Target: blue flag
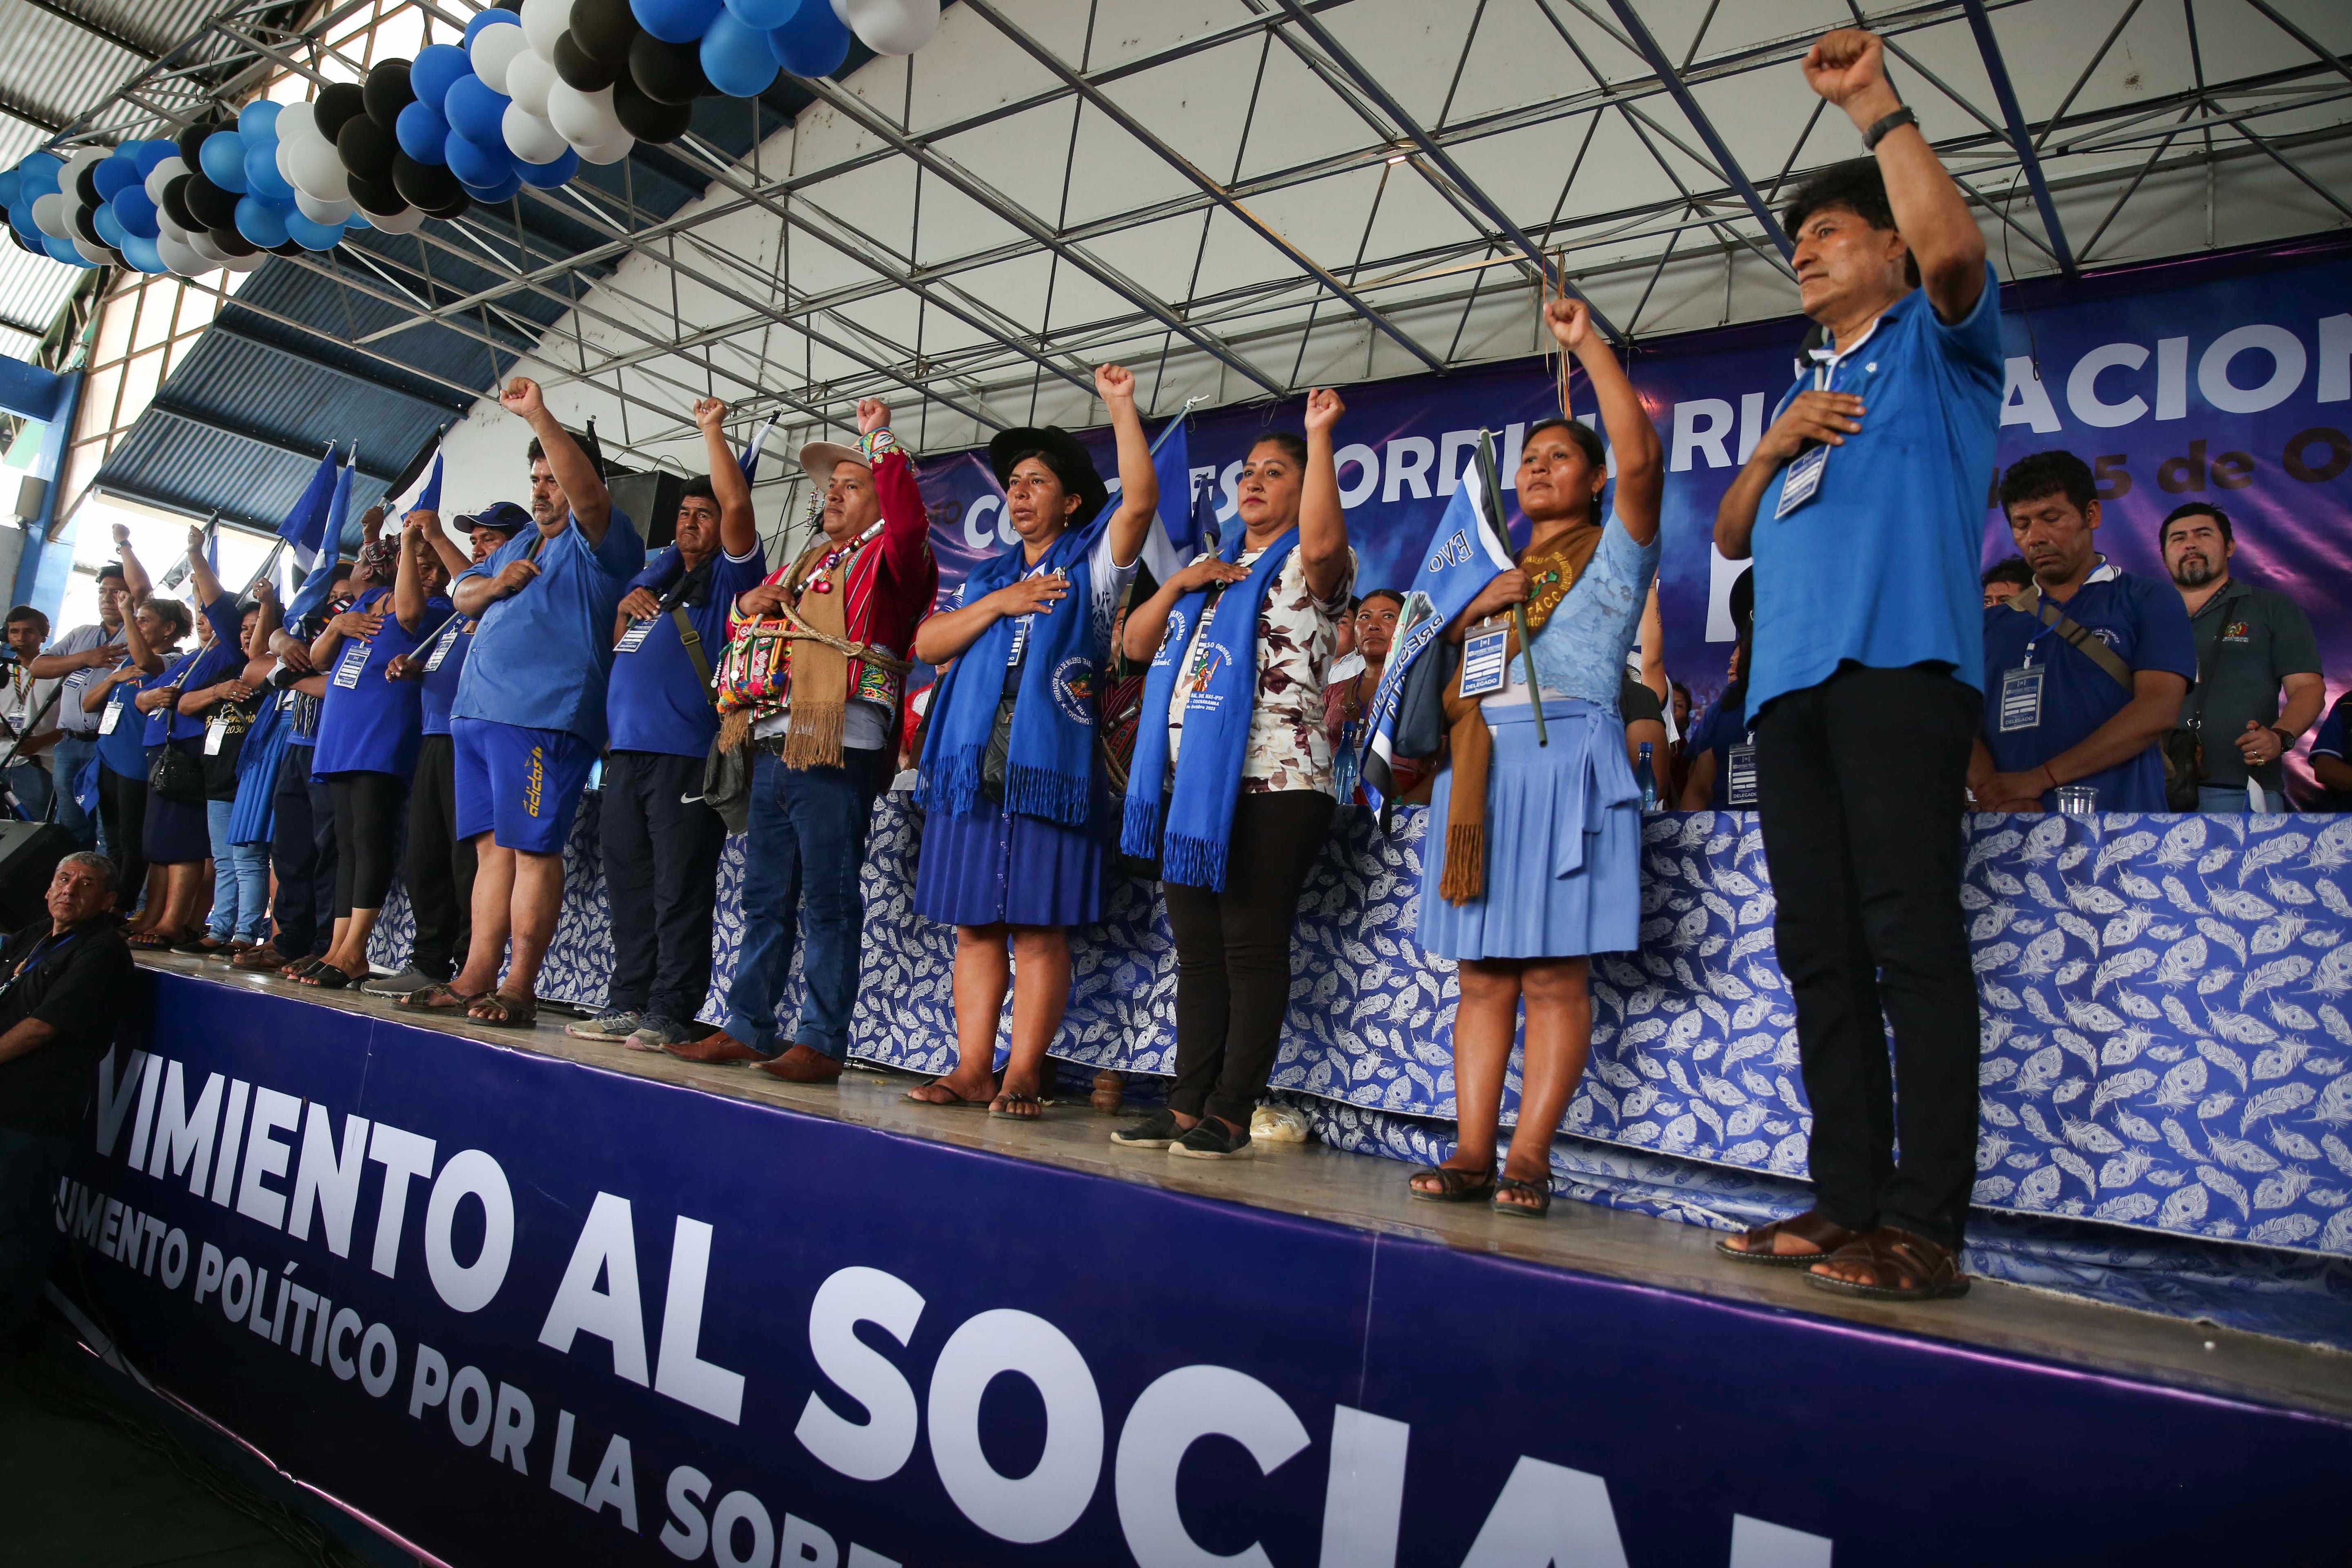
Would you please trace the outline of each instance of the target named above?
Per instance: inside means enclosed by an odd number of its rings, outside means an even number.
[[[1200,486],[1196,494],[1189,452],[1189,413],[1178,415],[1163,430],[1152,447],[1152,462],[1159,480],[1159,512],[1144,543],[1144,561],[1157,581],[1163,583],[1203,551],[1216,548],[1214,484]]]
[[[300,496],[278,530],[278,535],[289,547],[297,572],[308,573],[321,547],[327,510],[337,481],[338,468],[334,448],[330,447]]]
[[[1498,537],[1485,517],[1485,483],[1474,453],[1423,555],[1423,564],[1406,592],[1406,602],[1369,717],[1360,776],[1369,803],[1384,809],[1393,791],[1393,743],[1403,682],[1418,658],[1494,578],[1515,565],[1507,543]]]
[[[322,509],[320,529],[324,546],[320,549],[300,588],[284,611],[285,624],[296,624],[325,604],[334,577],[352,486],[352,469],[348,464],[339,468],[329,503]]]

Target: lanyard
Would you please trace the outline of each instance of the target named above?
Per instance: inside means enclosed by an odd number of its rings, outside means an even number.
[[[2054,624],[2044,619],[2037,613],[2035,617],[2037,627],[2026,645],[2020,668],[2031,668],[2036,645],[2043,636],[2055,629]],[[2056,608],[2062,617],[2071,618],[2071,601],[2062,605],[2045,591],[2039,603]]]
[[[4,981],[0,981],[0,994],[5,994],[34,964],[36,961],[46,955],[52,955],[68,946],[84,933],[78,930],[64,933],[61,939],[55,931],[37,942]]]

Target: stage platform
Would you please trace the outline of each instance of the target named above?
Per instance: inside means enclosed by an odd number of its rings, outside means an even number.
[[[1539,1225],[1409,1200],[1399,1163],[1311,1144],[1222,1164],[1119,1151],[1082,1099],[1030,1125],[903,1100],[913,1077],[862,1065],[823,1089],[569,1039],[559,1029],[423,1028],[372,998],[309,992],[170,956],[151,963],[155,1003],[100,1076],[94,1157],[63,1194],[60,1219],[93,1254],[74,1270],[89,1319],[159,1385],[429,1560],[808,1563],[1732,1563],[1743,1568],[1955,1561],[2340,1561],[2344,1536],[2319,1483],[2352,1460],[2352,1356],[1985,1280],[1966,1300],[1926,1306],[1848,1300],[1712,1254],[1712,1231],[1565,1200]]]

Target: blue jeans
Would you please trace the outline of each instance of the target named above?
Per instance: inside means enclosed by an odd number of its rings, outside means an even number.
[[[793,1042],[837,1059],[845,1055],[849,1023],[856,989],[864,913],[859,879],[872,807],[888,776],[882,750],[845,749],[843,766],[791,770],[764,747],[754,760],[742,896],[742,941],[729,995],[725,1032],[770,1057]],[[807,990],[794,1037],[780,1044],[774,1006],[788,974],[803,899],[806,905],[803,970]]]
[[[47,819],[54,786],[45,760],[37,759],[13,763],[7,770],[7,786],[16,798],[18,813],[25,821],[38,822]]]
[[[234,938],[259,942],[266,930],[268,892],[268,845],[261,843],[236,845],[230,839],[230,824],[235,809],[234,800],[209,800],[206,804],[207,828],[214,864],[216,897],[206,923],[209,935],[225,942]]]
[[[2252,811],[2250,793],[2245,787],[2230,788],[2200,784],[2197,810],[2201,813],[2244,814]],[[2279,809],[2274,804],[2273,809]]]
[[[56,821],[72,836],[78,848],[86,849],[97,847],[98,826],[93,817],[82,805],[75,793],[77,776],[96,755],[96,738],[61,735],[50,755],[51,775],[56,800]]]

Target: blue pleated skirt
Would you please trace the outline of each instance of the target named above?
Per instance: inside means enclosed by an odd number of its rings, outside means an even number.
[[[1427,815],[1417,939],[1431,955],[1454,959],[1559,958],[1634,949],[1638,944],[1642,812],[1619,718],[1589,702],[1551,699],[1544,704],[1550,744],[1538,746],[1530,710],[1523,706],[1493,709],[1483,897],[1465,905],[1452,905],[1440,895],[1453,773],[1450,767],[1440,773]]]
[[[1005,811],[999,804],[982,799],[974,811],[958,816],[934,812],[926,820],[914,894],[918,913],[942,923],[976,926],[997,924],[1069,927],[1094,923],[1101,918],[1104,893],[1108,811],[1098,800],[1095,822],[1081,829]]]

